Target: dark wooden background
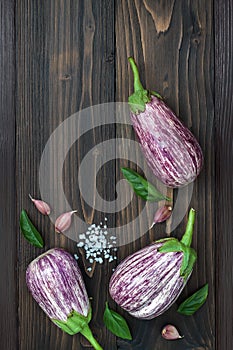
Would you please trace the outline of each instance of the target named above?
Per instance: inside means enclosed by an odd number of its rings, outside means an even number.
[[[71,0],[25,1],[1,0],[0,29],[1,114],[0,143],[0,203],[1,251],[0,338],[1,350],[17,350],[89,349],[88,344],[78,335],[71,337],[61,332],[45,315],[31,297],[25,285],[25,270],[29,262],[42,252],[27,243],[19,233],[19,214],[22,208],[28,210],[30,216],[45,238],[46,247],[61,246],[72,252],[76,251],[75,243],[63,236],[55,235],[53,227],[48,218],[40,217],[27,198],[28,192],[39,195],[38,171],[41,154],[52,131],[71,114],[90,105],[114,101],[125,101],[132,90],[132,77],[127,60],[128,55],[133,55],[138,63],[144,84],[149,88],[157,90],[198,138],[205,156],[205,166],[195,185],[191,204],[198,212],[193,245],[198,251],[198,261],[190,281],[179,301],[208,281],[210,289],[208,301],[194,317],[184,317],[176,313],[174,306],[163,315],[151,321],[138,321],[118,309],[128,320],[133,336],[132,342],[117,339],[104,328],[102,318],[105,300],[109,298],[107,288],[112,267],[107,264],[97,267],[92,278],[85,276],[88,292],[94,295],[92,329],[105,350],[122,349],[159,350],[210,349],[232,349],[233,343],[232,293],[233,285],[232,265],[233,261],[232,216],[233,201],[232,186],[232,117],[233,73],[232,69],[233,49],[232,37],[233,7],[231,0],[122,0]],[[78,208],[87,222],[99,222],[106,213],[100,213],[85,205],[79,197],[78,185],[72,164],[80,163],[85,153],[102,140],[117,136],[135,137],[131,129],[127,130],[107,126],[95,129],[69,153],[64,180],[65,192],[73,207]],[[129,164],[127,160],[107,164],[97,180],[98,189],[105,199],[114,199],[115,185],[120,176],[120,166]],[[118,261],[163,234],[166,226],[160,225],[135,242],[119,249]],[[175,323],[186,338],[176,342],[167,342],[160,337],[161,327],[167,323]],[[110,218],[110,224],[121,224],[135,216],[142,203],[138,202]],[[180,238],[185,226],[185,220],[176,230],[176,236]]]

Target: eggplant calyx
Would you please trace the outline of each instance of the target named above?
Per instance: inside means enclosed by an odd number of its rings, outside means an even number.
[[[163,100],[163,97],[158,93],[154,91],[150,90],[150,94],[162,100]]]
[[[151,97],[152,95],[157,97],[158,98],[162,99],[162,98],[157,92],[144,89],[140,79],[138,68],[134,59],[135,58],[129,57],[128,60],[132,69],[134,78],[134,92],[133,94],[129,96],[128,101],[131,111],[135,114],[139,114],[140,112],[144,112],[146,108],[146,103],[150,102],[151,101]]]
[[[195,261],[196,261],[197,255],[194,249],[191,248],[186,246],[182,243],[176,239],[172,239],[165,242],[158,250],[161,253],[177,252],[181,252],[183,253],[183,257],[180,270],[180,276],[184,278],[186,280],[190,274],[192,272]]]
[[[147,90],[142,90],[144,91],[138,91],[134,92],[130,97],[129,95],[128,101],[130,108],[131,112],[135,114],[138,114],[145,111],[146,107],[146,103],[150,102],[151,98],[150,100],[149,94]]]
[[[89,309],[88,314],[86,317],[78,313],[77,311],[73,310],[68,316],[66,321],[54,319],[52,319],[53,323],[54,323],[65,332],[69,334],[69,335],[73,335],[78,333],[81,332],[82,328],[89,323],[92,317],[92,310],[90,305]]]
[[[64,321],[55,319],[51,319],[57,326],[70,335],[75,335],[73,334],[81,333],[90,343],[93,347],[94,349],[99,350],[103,350],[103,349],[93,336],[93,335],[88,325],[88,324],[91,320],[92,316],[92,310],[90,305],[89,308],[88,314],[86,317],[73,310],[70,315],[69,314],[66,321]]]
[[[137,114],[141,112],[144,112],[146,107],[146,103],[150,102],[151,99],[150,94],[148,90],[144,89],[140,79],[138,68],[135,61],[132,57],[129,57],[128,60],[132,69],[134,78],[134,92],[131,96],[130,95],[128,100],[130,108],[133,113]]]
[[[186,280],[189,276],[192,271],[195,262],[197,258],[197,255],[194,249],[190,247],[192,242],[193,229],[194,225],[195,217],[195,210],[191,209],[189,213],[188,222],[186,228],[186,230],[180,242],[179,240],[174,238],[166,240],[165,243],[157,250],[161,253],[176,252],[181,252],[183,253],[183,257],[180,270],[180,275]]]

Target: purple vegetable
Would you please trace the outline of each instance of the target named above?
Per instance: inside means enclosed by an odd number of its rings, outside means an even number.
[[[176,301],[186,284],[191,274],[196,258],[196,252],[190,247],[192,239],[194,221],[195,219],[195,211],[191,209],[189,215],[188,222],[185,233],[181,241],[174,238],[168,238],[160,240],[142,249],[126,258],[116,269],[111,278],[109,288],[110,294],[114,301],[136,318],[145,319],[151,319],[158,316],[163,313]]]
[[[26,271],[26,279],[27,285],[33,297],[43,310],[56,325],[69,334],[73,335],[80,332],[88,339],[95,349],[99,350],[103,349],[94,338],[88,324],[91,319],[91,308],[83,279],[79,268],[75,259],[69,253],[62,249],[54,248],[41,255],[31,262]]]
[[[186,185],[194,181],[199,174],[203,164],[203,156],[201,148],[196,139],[187,127],[185,127],[170,108],[165,104],[160,95],[152,91],[145,90],[141,84],[137,67],[133,58],[128,58],[134,74],[134,88],[135,92],[129,97],[129,103],[131,110],[131,116],[134,128],[137,135],[148,164],[156,177],[160,180],[167,186],[175,188]]]

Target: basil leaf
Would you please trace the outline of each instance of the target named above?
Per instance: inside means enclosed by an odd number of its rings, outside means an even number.
[[[136,172],[128,168],[121,168],[121,170],[123,174],[126,179],[130,184],[136,194],[143,199],[148,201],[152,201],[169,200],[170,202],[170,198],[168,198],[162,194],[149,182]]]
[[[193,315],[205,302],[207,298],[208,294],[208,284],[205,285],[205,286],[200,289],[188,298],[179,306],[177,311],[182,314],[185,315]]]
[[[25,210],[22,210],[20,217],[20,225],[21,231],[25,238],[33,245],[37,247],[42,248],[44,245],[44,243],[42,238],[40,234],[34,226],[30,220]]]
[[[132,340],[132,337],[129,328],[125,319],[120,315],[116,312],[108,308],[108,304],[106,301],[106,307],[104,313],[104,323],[108,330],[109,330],[115,335],[123,339]]]

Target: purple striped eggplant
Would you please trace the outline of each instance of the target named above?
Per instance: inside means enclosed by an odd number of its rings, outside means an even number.
[[[193,229],[195,218],[195,211],[191,208],[185,233],[183,237],[180,241],[175,238],[166,238],[158,241],[148,246],[129,256],[118,265],[110,280],[109,290],[112,298],[117,304],[127,311],[133,316],[137,318],[149,320],[158,316],[165,312],[177,299],[185,286],[191,274],[196,258],[196,251],[190,247],[192,239]]]
[[[171,109],[165,104],[160,95],[152,91],[145,90],[141,84],[137,67],[134,59],[130,57],[129,59],[134,75],[134,92],[129,98],[129,103],[131,111],[131,117],[134,129],[137,135],[143,152],[147,161],[155,176],[167,186],[174,188],[184,186],[194,181],[199,174],[203,164],[203,156],[201,148],[199,144],[194,136],[187,127],[185,127]]]
[[[67,333],[71,335],[79,333],[83,334],[89,341],[95,349],[99,350],[103,349],[94,338],[88,324],[91,319],[91,308],[89,300],[81,273],[76,261],[69,253],[62,249],[58,248],[54,248],[41,255],[31,262],[26,271],[26,279],[27,285],[33,297],[42,309],[57,326]]]

